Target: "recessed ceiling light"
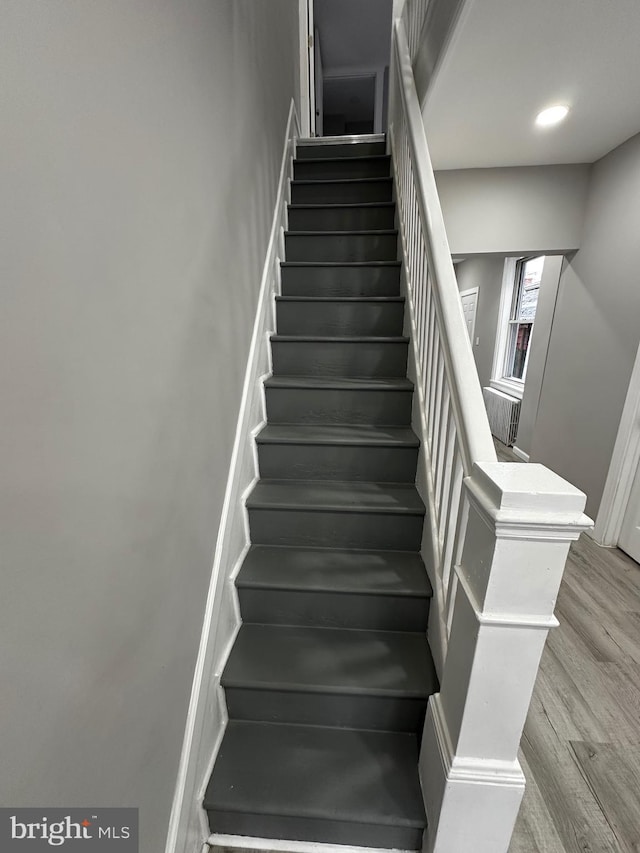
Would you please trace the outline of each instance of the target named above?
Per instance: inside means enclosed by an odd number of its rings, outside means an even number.
[[[535,119],[537,125],[546,127],[557,124],[567,116],[569,109],[566,105],[554,105],[540,112]]]

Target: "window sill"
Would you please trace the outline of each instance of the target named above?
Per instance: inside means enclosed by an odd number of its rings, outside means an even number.
[[[516,380],[500,379],[493,379],[489,382],[491,387],[502,392],[518,399],[522,400],[524,391],[524,383]]]

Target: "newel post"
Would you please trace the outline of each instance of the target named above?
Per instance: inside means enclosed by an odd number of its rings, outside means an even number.
[[[477,463],[465,483],[469,515],[459,564],[455,569],[453,609],[449,642],[439,693],[430,699],[424,731],[420,767],[428,819],[425,848],[428,853],[507,853],[524,788],[525,779],[516,756],[548,630],[558,624],[553,613],[570,543],[592,524],[584,514],[585,495],[540,464]]]

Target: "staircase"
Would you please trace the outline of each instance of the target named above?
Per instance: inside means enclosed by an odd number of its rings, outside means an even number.
[[[251,546],[236,582],[243,622],[221,677],[230,718],[204,799],[212,833],[409,850],[420,849],[426,820],[418,777],[418,750],[428,697],[438,688],[426,634],[431,589],[419,554],[425,508],[415,488],[418,441],[410,426],[413,387],[406,377],[408,339],[403,336],[403,313],[390,162],[381,140],[355,143],[298,144],[292,185],[281,296],[277,297],[277,332],[271,339],[273,374],[265,383],[267,423],[257,438],[260,478],[247,501]]]

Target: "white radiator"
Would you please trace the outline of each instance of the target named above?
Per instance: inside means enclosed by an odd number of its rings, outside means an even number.
[[[515,443],[517,433],[521,401],[491,387],[483,387],[483,393],[485,405],[492,434],[506,445],[511,446]]]

